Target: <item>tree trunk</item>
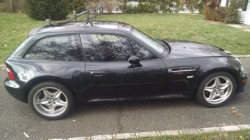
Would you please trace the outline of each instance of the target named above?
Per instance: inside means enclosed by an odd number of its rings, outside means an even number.
[[[15,9],[14,0],[10,0],[10,4],[12,12],[15,13]]]

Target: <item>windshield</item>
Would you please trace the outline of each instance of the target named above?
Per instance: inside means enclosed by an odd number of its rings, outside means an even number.
[[[134,35],[139,39],[144,42],[149,46],[154,49],[154,50],[160,54],[162,54],[164,50],[164,45],[160,44],[159,42],[143,33],[139,31],[134,28],[132,30],[132,34]]]

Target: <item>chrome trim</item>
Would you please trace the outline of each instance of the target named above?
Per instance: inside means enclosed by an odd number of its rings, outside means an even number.
[[[173,73],[187,72],[192,72],[197,71],[197,67],[182,67],[178,68],[179,67],[175,68],[171,68],[167,71]]]
[[[194,77],[192,74],[191,76],[187,76],[188,79],[189,77],[189,79]]]

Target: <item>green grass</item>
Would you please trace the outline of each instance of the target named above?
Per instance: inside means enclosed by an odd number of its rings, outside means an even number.
[[[147,138],[142,138],[132,139],[135,140],[250,140],[250,130],[240,130],[242,131],[230,132],[226,132],[206,133],[190,135],[186,135],[170,136],[155,137]]]
[[[210,22],[204,21],[202,15],[180,14],[124,14],[122,15],[104,15],[99,18],[101,20],[117,21],[124,22],[128,23],[152,36],[156,38],[165,39],[185,40],[199,42],[208,44],[220,47],[230,51],[236,54],[250,54],[250,32],[241,31],[241,30],[230,27],[224,24],[213,24]],[[10,14],[0,13],[0,63],[3,63],[4,59],[21,43],[27,38],[30,30],[35,27],[40,26],[45,24],[45,21],[36,21],[29,18],[24,14]]]
[[[14,49],[28,37],[28,34],[31,29],[45,24],[45,21],[36,21],[29,18],[26,15],[22,14],[5,14],[1,13],[0,16],[0,63],[3,63],[4,59],[6,59]]]

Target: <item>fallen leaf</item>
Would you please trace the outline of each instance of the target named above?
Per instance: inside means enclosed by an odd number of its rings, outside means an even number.
[[[7,44],[3,45],[6,47],[7,47]]]
[[[25,137],[29,138],[29,135],[24,132],[22,133],[26,136]]]
[[[73,120],[73,122],[76,122],[76,120]]]

